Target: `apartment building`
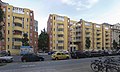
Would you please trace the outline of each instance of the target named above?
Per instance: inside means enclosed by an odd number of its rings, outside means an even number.
[[[111,35],[110,29],[111,31],[110,26],[109,24],[104,24],[106,23],[102,24],[98,24],[86,21],[81,19],[80,21],[75,24],[71,25],[71,31],[70,29],[71,33],[71,36],[72,40],[71,45],[74,46],[74,49],[71,49],[72,47],[70,49],[70,51],[74,51],[75,48],[75,50],[78,49],[76,50],[87,51],[85,50],[93,51],[91,50],[95,51],[105,49],[110,49],[111,47],[111,43],[110,45],[111,40],[111,36],[110,33]],[[88,48],[90,49],[86,48],[85,44],[86,46],[86,38],[89,37],[91,43],[90,44],[90,48]]]
[[[31,37],[32,38],[35,40],[33,40],[34,42],[34,46],[33,44],[34,50],[34,52],[37,53],[38,49],[38,21],[36,20],[34,20],[34,29],[33,27],[34,31],[33,29],[34,33],[33,31],[34,35],[31,36],[35,36],[33,37],[35,38]],[[31,38],[31,42],[30,42],[32,45],[32,40]]]
[[[78,39],[77,41],[77,36],[79,35],[76,35],[77,31],[79,32],[80,30],[79,31],[76,29],[77,23],[77,21],[71,20],[70,21],[70,25],[69,28],[70,26],[69,31],[70,35],[69,33],[70,37],[69,35],[70,39],[69,37],[70,46],[69,49],[70,53],[72,51],[78,50],[78,45],[74,44],[77,43]],[[80,40],[79,39],[79,41],[80,41]]]
[[[23,34],[26,33],[28,34],[28,37],[30,46],[34,47],[32,48],[37,48],[38,38],[38,32],[34,30],[37,28],[34,28],[38,26],[35,25],[34,18],[34,12],[31,10],[26,8],[22,8],[11,6],[13,5],[5,4],[7,5],[3,5],[2,7],[5,14],[4,20],[5,20],[4,24],[5,23],[4,35],[5,33],[4,38],[4,40],[5,44],[3,46],[6,51],[10,51],[12,55],[13,54],[19,54],[20,52],[20,48],[22,45],[21,39],[23,38]],[[36,52],[35,50],[37,49],[34,49],[35,53]]]
[[[50,14],[48,19],[47,26],[47,32],[49,35],[49,50],[52,51],[61,51],[66,50],[64,51],[68,50],[69,46],[69,36],[68,38],[69,33],[69,29],[70,19],[68,17],[64,16],[62,16],[54,14]]]
[[[102,33],[103,33],[102,38],[102,45],[103,49],[109,49],[107,50],[111,49],[111,43],[112,39],[111,34],[111,25],[107,23],[103,23],[102,26],[103,26]]]
[[[119,40],[120,30],[120,24],[119,23],[112,25],[111,26],[112,38],[112,44],[114,39],[117,43],[118,44],[119,44]]]

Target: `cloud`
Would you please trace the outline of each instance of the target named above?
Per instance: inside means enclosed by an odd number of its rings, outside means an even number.
[[[120,8],[119,10],[120,6],[119,4],[117,5],[118,4],[114,5],[113,9],[112,7],[111,10],[105,13],[101,14],[95,18],[93,18],[89,19],[89,21],[97,23],[101,23],[100,24],[105,22],[106,23],[113,24],[120,23]]]
[[[38,34],[42,33],[41,32],[42,29],[43,31],[44,27],[47,31],[47,23],[48,17],[41,17],[37,19],[39,21],[38,26]]]
[[[76,10],[79,10],[88,9],[92,7],[96,4],[97,4],[99,0],[62,0],[60,1],[64,4],[70,5],[76,8]]]

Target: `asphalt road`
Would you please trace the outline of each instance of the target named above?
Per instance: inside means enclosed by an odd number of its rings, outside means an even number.
[[[90,67],[91,60],[96,59],[94,58],[90,59],[92,58],[86,58],[84,59],[73,59],[65,60],[51,61],[34,62],[24,62],[26,63],[18,62],[10,63],[4,66],[1,66],[0,68],[0,72],[92,72],[91,68]]]

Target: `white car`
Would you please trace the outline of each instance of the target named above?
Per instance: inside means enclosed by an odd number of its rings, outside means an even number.
[[[11,56],[0,56],[0,62],[8,63],[9,62],[13,62],[13,57]]]

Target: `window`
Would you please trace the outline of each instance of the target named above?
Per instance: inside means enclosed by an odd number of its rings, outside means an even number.
[[[32,29],[32,26],[29,28]]]
[[[30,43],[32,43],[32,39],[30,39]]]
[[[28,30],[28,25],[26,27]]]
[[[64,31],[64,29],[63,28],[59,28],[58,31]]]
[[[10,12],[10,8],[8,8],[8,12]]]
[[[97,28],[100,28],[100,25],[96,25]]]
[[[57,16],[56,20],[60,21],[64,21],[64,17],[60,16]]]
[[[59,34],[58,37],[63,37],[64,35],[63,34]]]
[[[60,40],[62,41],[58,41],[58,43],[64,43],[64,41]]]
[[[4,7],[3,9],[4,13],[6,10]]]
[[[8,48],[9,50],[9,46],[8,44]]]
[[[55,21],[55,16],[54,19]]]
[[[58,49],[63,49],[63,46],[58,46]]]
[[[9,42],[9,37],[8,40]]]
[[[57,55],[61,55],[61,53],[57,53]]]
[[[27,12],[27,15],[29,15],[29,12]]]
[[[85,23],[86,26],[91,26],[91,24],[89,23]]]
[[[30,36],[32,36],[32,33],[30,33]]]
[[[8,21],[10,19],[10,15],[8,15]]]
[[[52,16],[49,18],[52,19]]]
[[[31,21],[33,20],[31,19],[30,19]]]
[[[30,13],[30,17],[31,16],[34,14]]]
[[[8,33],[9,35],[9,31],[8,29]]]
[[[10,23],[8,23],[8,26],[10,26]]]
[[[28,23],[28,18],[26,20]]]

